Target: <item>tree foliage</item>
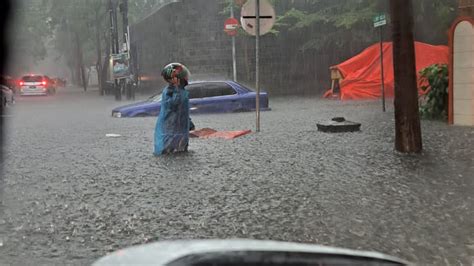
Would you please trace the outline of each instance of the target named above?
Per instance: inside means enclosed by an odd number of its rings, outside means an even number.
[[[47,54],[45,45],[51,33],[48,26],[50,22],[46,11],[43,7],[43,1],[36,1],[29,3],[18,1],[13,7],[14,20],[12,24],[10,35],[11,46],[16,49],[12,49],[13,57],[15,61],[14,70],[28,70],[28,65],[34,62],[45,58]]]
[[[279,18],[280,22],[279,26],[286,26],[293,30],[312,26],[314,24],[325,24],[330,25],[336,28],[350,29],[363,22],[369,23],[375,14],[378,1],[374,0],[366,1],[336,1],[314,1],[310,7],[315,12],[308,11],[304,11],[293,8],[288,11]]]
[[[90,63],[94,61],[95,56],[95,35],[94,31],[95,21],[95,12],[100,12],[101,17],[105,16],[105,9],[100,0],[85,0],[81,1],[67,0],[50,0],[48,13],[52,20],[51,26],[54,31],[54,36],[56,48],[62,55],[66,57],[67,62],[72,65],[77,59],[77,55],[72,49],[76,44],[81,46],[85,62]],[[101,27],[104,28],[104,21],[101,21]]]
[[[97,44],[95,28],[99,27],[100,33],[101,49],[105,48],[104,43],[109,35],[108,0],[19,0],[14,11],[15,21],[11,35],[13,45],[16,51],[21,51],[27,57],[33,59],[25,62],[23,68],[42,59],[47,56],[46,44],[51,41],[54,47],[65,60],[69,68],[76,68],[81,55],[84,66],[94,65],[98,59],[96,51]],[[129,13],[130,24],[138,20],[149,12],[156,5],[166,0],[129,0]],[[80,55],[74,49],[77,44],[80,48]],[[99,21],[96,21],[96,12],[98,13]],[[119,15],[119,24],[121,28],[121,16]]]
[[[372,19],[375,15],[381,13],[389,13],[387,0],[287,0],[270,0],[277,12],[277,20],[272,33],[277,34],[287,34],[288,32],[301,33],[307,36],[312,36],[301,43],[301,50],[314,49],[318,50],[328,47],[342,47],[349,41],[355,40],[367,44],[377,40],[377,35],[373,27]],[[413,2],[415,19],[415,36],[417,40],[435,44],[447,44],[446,32],[457,13],[457,0],[418,0]],[[239,7],[235,5],[233,0],[221,0],[224,6],[222,14],[229,14],[231,5],[238,13]]]
[[[448,97],[448,87],[449,83],[448,70],[448,66],[445,64],[435,64],[420,70],[420,81],[422,84],[421,89],[428,93],[421,98],[422,102],[420,108],[420,112],[422,117],[430,119],[447,119]]]
[[[372,20],[375,15],[379,13],[388,13],[387,1],[373,0],[317,0],[309,2],[301,1],[291,1],[296,6],[286,11],[278,18],[277,24],[278,30],[297,31],[308,31],[319,32],[302,44],[302,49],[320,49],[329,45],[339,47],[348,41],[356,40],[369,43],[374,41],[376,36],[372,24]],[[456,0],[420,0],[414,2],[414,7],[416,31],[416,36],[418,40],[432,43],[446,43],[447,39],[445,33],[456,14]],[[343,35],[350,36],[349,40],[340,41]],[[282,1],[276,1],[277,6]]]

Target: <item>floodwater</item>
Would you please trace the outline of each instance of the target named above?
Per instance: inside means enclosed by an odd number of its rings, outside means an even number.
[[[68,88],[52,97],[19,99],[16,105],[10,108],[6,120],[9,129],[6,144],[0,211],[0,264],[87,264],[111,251],[132,245],[161,240],[200,238],[244,238],[294,241],[382,252],[424,265],[471,265],[474,261],[474,128],[449,126],[441,122],[423,121],[424,152],[420,155],[402,155],[393,151],[394,133],[393,107],[383,114],[379,102],[342,102],[307,98],[270,98],[271,111],[262,113],[262,131],[233,140],[205,139],[191,139],[189,154],[161,157],[152,156],[153,132],[156,118],[115,119],[110,117],[111,109],[126,102],[117,103],[110,97],[101,97],[95,92],[82,93],[79,88]],[[209,127],[221,130],[254,129],[255,114],[251,113],[192,116],[198,128]],[[362,131],[357,133],[328,134],[317,132],[316,123],[338,115],[362,123]],[[115,138],[107,138],[105,134],[120,134]]]

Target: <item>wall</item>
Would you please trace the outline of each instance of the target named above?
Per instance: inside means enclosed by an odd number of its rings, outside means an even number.
[[[224,33],[223,24],[228,15],[221,14],[225,7],[222,0],[182,0],[179,2],[166,5],[131,28],[132,40],[137,49],[139,68],[145,84],[157,90],[163,84],[159,76],[162,67],[169,62],[177,61],[186,64],[192,72],[192,80],[205,79],[232,79],[231,38]],[[261,86],[272,95],[279,94],[320,95],[330,87],[330,76],[329,67],[345,60],[355,55],[378,40],[378,32],[373,29],[372,24],[368,23],[364,28],[367,33],[363,38],[350,30],[338,32],[340,49],[331,44],[324,48],[324,53],[314,49],[302,50],[302,45],[316,36],[324,41],[327,30],[316,25],[302,30],[282,32],[278,35],[268,34],[261,38],[260,60],[261,64]],[[237,66],[238,81],[254,88],[255,66],[255,38],[240,33],[236,38]],[[294,7],[302,10],[311,5],[310,1],[281,1],[276,7],[277,16]],[[389,39],[390,30],[388,26],[385,31],[385,40]],[[429,36],[437,35],[429,31]],[[234,16],[240,17],[239,11]]]
[[[474,28],[470,21],[463,21],[458,24],[454,32],[453,49],[453,112],[454,124],[461,125],[474,125]]]
[[[154,14],[137,24],[132,26],[131,32],[133,45],[137,47],[137,54],[140,73],[144,80],[149,81],[154,87],[162,84],[160,74],[162,67],[171,62],[180,62],[186,65],[191,70],[193,79],[224,79],[230,76],[229,61],[230,41],[221,31],[223,18],[219,13],[224,8],[215,1],[195,0],[184,0],[177,3],[172,3],[163,7]]]
[[[459,14],[462,16],[467,16],[474,17],[474,0],[459,0]]]
[[[231,38],[223,32],[223,23],[227,16],[222,14],[224,7],[222,1],[198,0],[183,0],[177,3],[172,3],[167,5],[137,24],[131,26],[132,43],[137,49],[139,68],[145,84],[155,89],[163,85],[159,76],[162,67],[169,62],[181,62],[188,66],[192,73],[192,79],[196,80],[209,79],[213,80],[232,79]],[[348,49],[341,51],[334,50],[327,54],[319,54],[313,50],[300,50],[301,43],[308,37],[309,32],[288,33],[277,35],[267,34],[261,38],[260,62],[261,66],[261,87],[271,94],[320,94],[330,86],[329,66],[342,61],[361,51],[367,44],[355,40],[348,45]],[[237,65],[238,81],[254,88],[255,66],[255,38],[241,34],[236,39]],[[344,38],[351,38],[350,30]],[[237,11],[236,17],[240,16]]]

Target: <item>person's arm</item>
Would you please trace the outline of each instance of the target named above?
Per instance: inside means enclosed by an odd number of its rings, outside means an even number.
[[[168,106],[168,109],[172,111],[177,111],[182,103],[182,90],[173,86],[169,86],[166,93],[167,95],[166,101]]]

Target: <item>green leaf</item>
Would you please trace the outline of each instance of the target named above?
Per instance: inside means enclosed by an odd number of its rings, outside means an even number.
[[[426,96],[427,100],[424,104],[420,104],[420,113],[422,117],[432,119],[434,118],[439,119],[446,119],[447,109],[448,86],[449,82],[448,69],[447,65],[440,65],[436,64],[427,67],[419,72],[420,74],[420,82],[427,82],[430,84],[427,86],[425,85],[420,88],[425,91],[429,88],[431,89]]]

